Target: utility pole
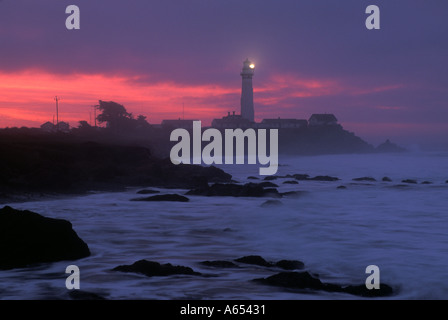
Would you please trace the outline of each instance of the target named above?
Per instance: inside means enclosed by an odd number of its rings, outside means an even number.
[[[100,105],[95,105],[93,106],[92,106],[94,110],[94,126],[96,129],[97,125],[97,118],[96,113],[97,109],[99,106]]]
[[[60,99],[60,97],[59,99],[57,95],[54,99],[55,99],[56,103],[56,130],[59,131],[59,127],[58,112],[58,103]]]

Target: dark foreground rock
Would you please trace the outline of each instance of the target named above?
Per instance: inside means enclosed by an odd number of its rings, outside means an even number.
[[[406,179],[401,181],[403,182],[401,183],[416,184],[417,184],[417,181],[413,179]]]
[[[308,178],[307,180],[316,181],[336,181],[340,180],[339,178],[330,176],[316,176],[312,178]]]
[[[224,268],[238,268],[238,265],[230,261],[220,260],[215,260],[213,261],[202,261],[201,264],[209,267]]]
[[[188,202],[189,200],[190,199],[186,197],[181,195],[175,194],[164,194],[162,195],[158,195],[147,197],[131,199],[131,201],[164,201],[183,202]]]
[[[137,194],[153,194],[160,193],[160,191],[156,190],[146,189],[141,190],[137,191]]]
[[[187,275],[201,275],[201,273],[195,272],[190,267],[180,266],[174,266],[169,263],[165,264],[161,264],[157,262],[150,261],[144,260],[140,260],[130,265],[121,265],[114,268],[113,271],[136,273],[142,274],[149,277],[157,276],[161,276],[180,275],[178,274]]]
[[[392,180],[388,177],[386,176],[382,178],[382,181],[385,182],[391,182]]]
[[[302,290],[310,290],[346,293],[364,297],[383,297],[393,295],[393,288],[386,284],[381,284],[379,289],[373,289],[371,290],[367,289],[365,285],[351,286],[345,286],[334,284],[322,283],[320,279],[307,272],[281,272],[266,278],[254,279],[253,281],[263,284],[291,289]]]
[[[369,177],[361,177],[352,179],[354,181],[364,181],[375,182],[376,180],[375,178]]]
[[[39,263],[44,263],[68,260],[75,260],[90,256],[90,251],[87,245],[76,233],[72,228],[72,224],[67,220],[48,218],[27,210],[24,211],[16,210],[8,206],[6,206],[0,210],[0,269],[8,269],[24,267]]]
[[[199,188],[193,189],[187,192],[186,195],[216,196],[248,197],[267,197],[280,198],[281,196],[277,190],[273,188],[265,188],[255,183],[247,183],[243,185],[235,184],[231,183],[225,184],[220,183],[216,183],[210,186],[206,186]]]
[[[248,264],[261,266],[266,267],[277,267],[286,270],[304,269],[304,263],[300,261],[296,260],[281,260],[275,263],[266,261],[263,257],[256,255],[252,255],[248,256],[245,256],[234,260],[237,262]]]

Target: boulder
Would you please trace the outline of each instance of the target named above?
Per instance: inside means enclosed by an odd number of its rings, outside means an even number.
[[[347,189],[347,187],[343,185],[341,185],[336,188],[338,189]]]
[[[249,183],[242,185],[229,183],[229,184],[214,183],[213,185],[190,190],[185,194],[188,195],[217,196],[249,197],[269,197],[280,198],[281,196],[276,189],[272,188],[264,188],[258,184],[253,183]]]
[[[141,190],[137,191],[137,194],[153,194],[160,193],[160,191],[156,190],[146,189]]]
[[[66,220],[49,218],[27,210],[23,211],[14,209],[8,206],[0,209],[0,269],[9,269],[27,267],[34,264],[60,261],[81,259],[90,255],[90,251],[87,245],[74,231],[70,222]]]
[[[189,200],[190,199],[186,197],[181,195],[175,194],[164,194],[162,195],[157,195],[148,197],[140,198],[135,198],[130,200],[133,201],[165,201],[184,202],[188,202]]]
[[[150,261],[144,260],[140,260],[130,265],[122,265],[115,267],[112,271],[128,272],[133,273],[137,273],[142,274],[148,277],[159,276],[167,276],[180,274],[185,275],[201,275],[201,274],[188,267],[182,266],[174,266],[169,263],[165,264],[161,264],[157,262]]]
[[[391,182],[392,180],[388,177],[383,177],[382,180],[384,182]]]
[[[217,260],[213,261],[205,261],[201,262],[201,264],[209,267],[224,268],[238,268],[238,265],[230,261],[220,260]]]
[[[281,272],[266,278],[255,279],[252,281],[268,285],[291,289],[304,290],[311,290],[346,293],[366,297],[381,297],[393,295],[393,290],[391,286],[382,283],[379,289],[367,289],[365,285],[355,285],[343,286],[338,284],[324,283],[317,277],[312,275],[308,272]]]
[[[401,147],[394,143],[392,143],[388,138],[385,142],[376,147],[375,151],[381,153],[399,153],[408,151],[406,149]]]
[[[255,255],[251,255],[249,256],[245,256],[234,260],[237,262],[248,264],[261,266],[270,267],[272,266],[272,264],[268,262],[263,258],[261,256]]]
[[[336,181],[340,180],[340,179],[336,177],[326,176],[316,176],[312,178],[308,178],[307,180],[318,181]]]
[[[417,181],[413,179],[406,179],[401,181],[403,182],[401,183],[416,184],[417,184]]]
[[[307,180],[309,179],[309,175],[307,174],[294,174],[291,176],[297,180]]]
[[[256,255],[252,255],[248,256],[245,256],[234,260],[237,262],[248,264],[261,266],[266,267],[277,267],[286,270],[304,269],[304,263],[300,261],[296,260],[281,260],[277,262],[274,263],[266,261],[263,257]]]
[[[374,182],[377,180],[371,177],[361,177],[359,178],[355,178],[351,180],[356,181],[367,181]]]
[[[299,184],[299,182],[295,180],[287,180],[282,183],[284,184]]]
[[[303,269],[305,265],[304,264],[302,261],[294,260],[281,260],[277,262],[276,261],[275,266],[285,270],[292,270],[299,269]]]

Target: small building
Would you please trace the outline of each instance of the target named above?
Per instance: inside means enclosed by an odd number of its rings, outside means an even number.
[[[56,130],[60,132],[68,133],[70,131],[70,127],[69,123],[61,121],[62,122],[59,122],[56,126]]]
[[[254,123],[240,115],[236,115],[234,111],[231,115],[229,111],[228,115],[220,119],[215,119],[213,120],[211,125],[213,128],[220,129],[235,129],[239,128],[244,129],[254,127]]]
[[[278,118],[276,119],[263,119],[259,125],[258,126],[259,128],[274,129],[279,128],[277,129],[288,128],[298,128],[307,127],[308,123],[308,121],[304,119],[284,119]]]
[[[168,120],[162,120],[161,125],[162,129],[169,130],[180,128],[188,130],[192,130],[193,128],[193,122],[196,121],[200,121],[198,120],[194,120],[174,119],[170,119]]]
[[[329,125],[337,125],[337,118],[332,114],[313,114],[310,118],[308,122],[308,123],[310,126]]]
[[[41,130],[45,132],[54,132],[56,131],[56,127],[52,122],[48,121],[49,122],[46,122],[40,126]]]
[[[56,132],[62,132],[66,133],[70,132],[70,127],[69,123],[65,122],[62,121],[57,124],[56,125],[51,122],[48,121],[40,126],[40,127],[42,131],[51,133]]]

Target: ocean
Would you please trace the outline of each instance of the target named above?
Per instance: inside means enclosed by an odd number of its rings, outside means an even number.
[[[69,291],[65,286],[67,266],[73,264],[79,266],[81,290],[116,300],[143,299],[175,300],[186,299],[246,300],[345,299],[362,299],[351,294],[307,291],[293,291],[256,283],[252,279],[269,277],[280,270],[250,265],[242,265],[238,268],[216,268],[204,266],[199,262],[207,260],[232,260],[249,255],[259,255],[269,261],[287,260],[301,260],[305,265],[305,270],[318,275],[322,282],[346,285],[364,284],[367,277],[366,266],[377,265],[380,271],[380,281],[395,288],[395,294],[381,299],[448,299],[448,293],[448,170],[448,153],[403,153],[399,154],[332,155],[295,157],[280,155],[278,175],[307,174],[311,177],[322,175],[338,177],[339,181],[301,181],[297,184],[284,184],[289,178],[279,178],[270,182],[276,183],[280,192],[301,191],[298,197],[284,197],[278,206],[261,206],[269,198],[245,198],[189,196],[190,202],[134,202],[129,200],[140,196],[135,193],[146,186],[111,193],[93,192],[89,195],[10,204],[14,209],[26,209],[51,217],[69,220],[77,234],[89,245],[92,255],[84,259],[44,264],[35,267],[0,271],[0,299],[70,299]],[[207,276],[190,276],[146,277],[142,275],[112,271],[117,265],[130,264],[141,259],[191,267]],[[237,182],[260,182],[264,177],[258,175],[258,165],[221,165]],[[184,194],[187,190],[171,190],[152,188],[164,193]],[[360,177],[372,177],[377,181],[353,181]],[[402,183],[406,179],[414,179],[417,183]],[[248,176],[258,176],[260,180],[249,180]],[[381,181],[386,175],[392,182]]]

